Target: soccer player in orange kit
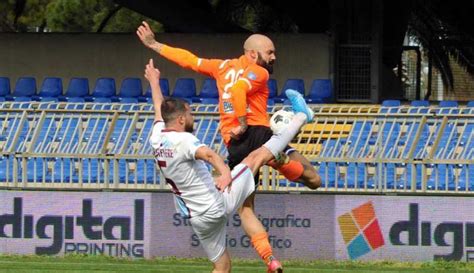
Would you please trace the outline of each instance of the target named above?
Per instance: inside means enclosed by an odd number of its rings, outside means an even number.
[[[249,153],[263,145],[273,134],[269,126],[269,119],[267,113],[267,102],[269,93],[267,82],[273,69],[273,64],[276,58],[274,45],[268,37],[258,34],[251,35],[244,43],[244,54],[238,58],[224,60],[199,58],[187,50],[171,47],[156,41],[154,34],[147,23],[143,22],[136,33],[144,45],[171,61],[185,68],[190,69],[205,75],[215,78],[219,92],[220,129],[229,153],[228,157],[230,168],[236,167]],[[275,162],[271,166],[277,168],[288,180],[300,182],[312,189],[318,188],[321,183],[321,179],[309,161],[291,147],[287,147],[285,152],[289,157],[282,156],[284,162]],[[263,226],[255,215],[254,210],[255,192],[244,203],[239,212],[242,222],[243,229],[250,238],[253,246],[264,261],[268,263],[268,258],[272,256],[272,250],[268,240],[268,235]]]

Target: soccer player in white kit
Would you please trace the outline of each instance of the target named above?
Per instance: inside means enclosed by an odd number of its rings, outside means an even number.
[[[150,139],[158,166],[175,196],[175,205],[177,210],[183,217],[188,218],[208,257],[214,264],[213,272],[230,272],[231,268],[230,256],[225,246],[226,228],[227,218],[235,212],[255,189],[254,176],[261,166],[278,156],[279,154],[299,131],[300,127],[307,121],[307,114],[303,113],[296,114],[291,125],[282,133],[273,136],[265,145],[249,154],[244,160],[231,171],[220,156],[200,141],[192,134],[194,121],[189,104],[182,100],[172,98],[164,100],[159,85],[159,78],[160,72],[154,66],[151,58],[145,70],[145,76],[150,83],[155,112],[155,121]],[[283,272],[280,262],[273,257],[267,265],[269,272]],[[205,163],[209,163],[221,174],[217,178],[213,178]]]

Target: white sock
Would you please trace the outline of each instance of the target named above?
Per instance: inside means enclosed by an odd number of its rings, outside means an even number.
[[[306,123],[307,119],[306,115],[303,113],[296,113],[291,122],[285,129],[281,130],[278,134],[274,134],[263,146],[267,148],[275,157],[278,157],[278,154],[283,151],[288,144],[298,133],[302,126]]]

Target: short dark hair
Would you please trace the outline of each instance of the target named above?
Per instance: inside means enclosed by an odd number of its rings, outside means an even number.
[[[177,98],[165,98],[161,106],[161,113],[165,124],[175,119],[178,115],[183,114],[186,112],[186,106],[189,106],[189,103],[184,100]]]

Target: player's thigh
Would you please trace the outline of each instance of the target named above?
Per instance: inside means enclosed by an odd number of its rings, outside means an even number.
[[[225,191],[223,194],[226,211],[226,214],[229,215],[233,214],[237,209],[241,207],[247,198],[253,193],[255,189],[254,184],[254,180],[253,175],[251,171],[247,166],[243,164],[238,164],[232,171],[232,178],[233,180],[231,186],[230,191]]]

